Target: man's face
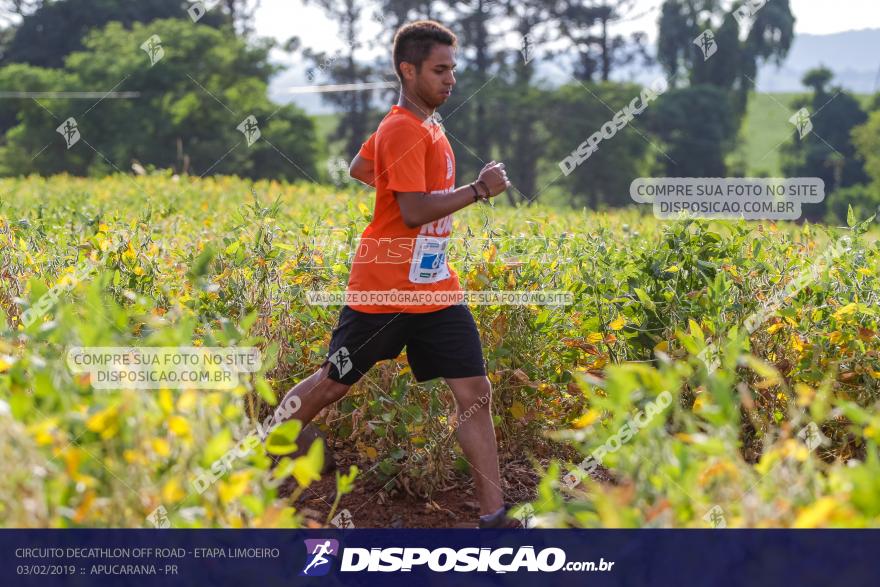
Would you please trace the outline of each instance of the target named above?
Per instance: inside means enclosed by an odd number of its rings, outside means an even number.
[[[456,65],[454,48],[443,44],[435,43],[428,56],[423,62],[420,69],[416,70],[414,82],[410,86],[410,90],[414,93],[430,107],[434,109],[447,101],[456,82],[453,71]]]

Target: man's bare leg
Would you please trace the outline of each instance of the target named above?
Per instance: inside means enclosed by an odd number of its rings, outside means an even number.
[[[480,505],[480,515],[492,514],[503,507],[503,500],[495,434],[491,411],[491,382],[484,376],[462,378],[446,378],[456,402],[456,427],[458,441],[470,465],[476,486],[477,495]]]
[[[345,396],[351,386],[334,381],[327,376],[330,368],[329,363],[290,389],[280,403],[275,412],[274,424],[279,424],[294,417],[302,422],[303,428],[325,407]]]

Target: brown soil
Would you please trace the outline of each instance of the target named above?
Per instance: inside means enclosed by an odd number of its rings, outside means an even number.
[[[404,489],[400,479],[384,481],[377,475],[360,473],[356,480],[353,492],[342,497],[336,511],[348,510],[354,528],[475,528],[478,522],[479,508],[472,478],[466,474],[456,474],[452,486],[435,491],[430,498],[411,494]],[[502,486],[505,502],[516,504],[535,500],[539,476],[528,459],[501,455]],[[332,527],[326,521],[335,497],[335,471],[324,473],[321,480],[312,484],[299,498],[295,505],[308,527]],[[357,465],[361,472],[368,470],[373,464],[363,458],[354,447],[345,446],[341,440],[335,440],[333,451],[338,471],[347,472],[352,464]],[[614,483],[609,471],[600,469],[594,477],[601,482]],[[296,487],[293,481],[282,488],[281,495],[289,497],[289,492]],[[546,467],[550,460],[538,457],[542,467]]]

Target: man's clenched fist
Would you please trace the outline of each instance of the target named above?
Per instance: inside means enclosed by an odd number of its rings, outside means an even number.
[[[500,163],[493,160],[486,164],[481,171],[476,183],[483,182],[489,191],[489,196],[493,197],[503,192],[511,185],[507,177],[504,163]]]

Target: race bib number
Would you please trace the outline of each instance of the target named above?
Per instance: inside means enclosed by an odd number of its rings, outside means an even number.
[[[415,243],[409,278],[412,283],[433,283],[450,277],[446,258],[448,243],[448,238],[438,237],[418,236]]]

